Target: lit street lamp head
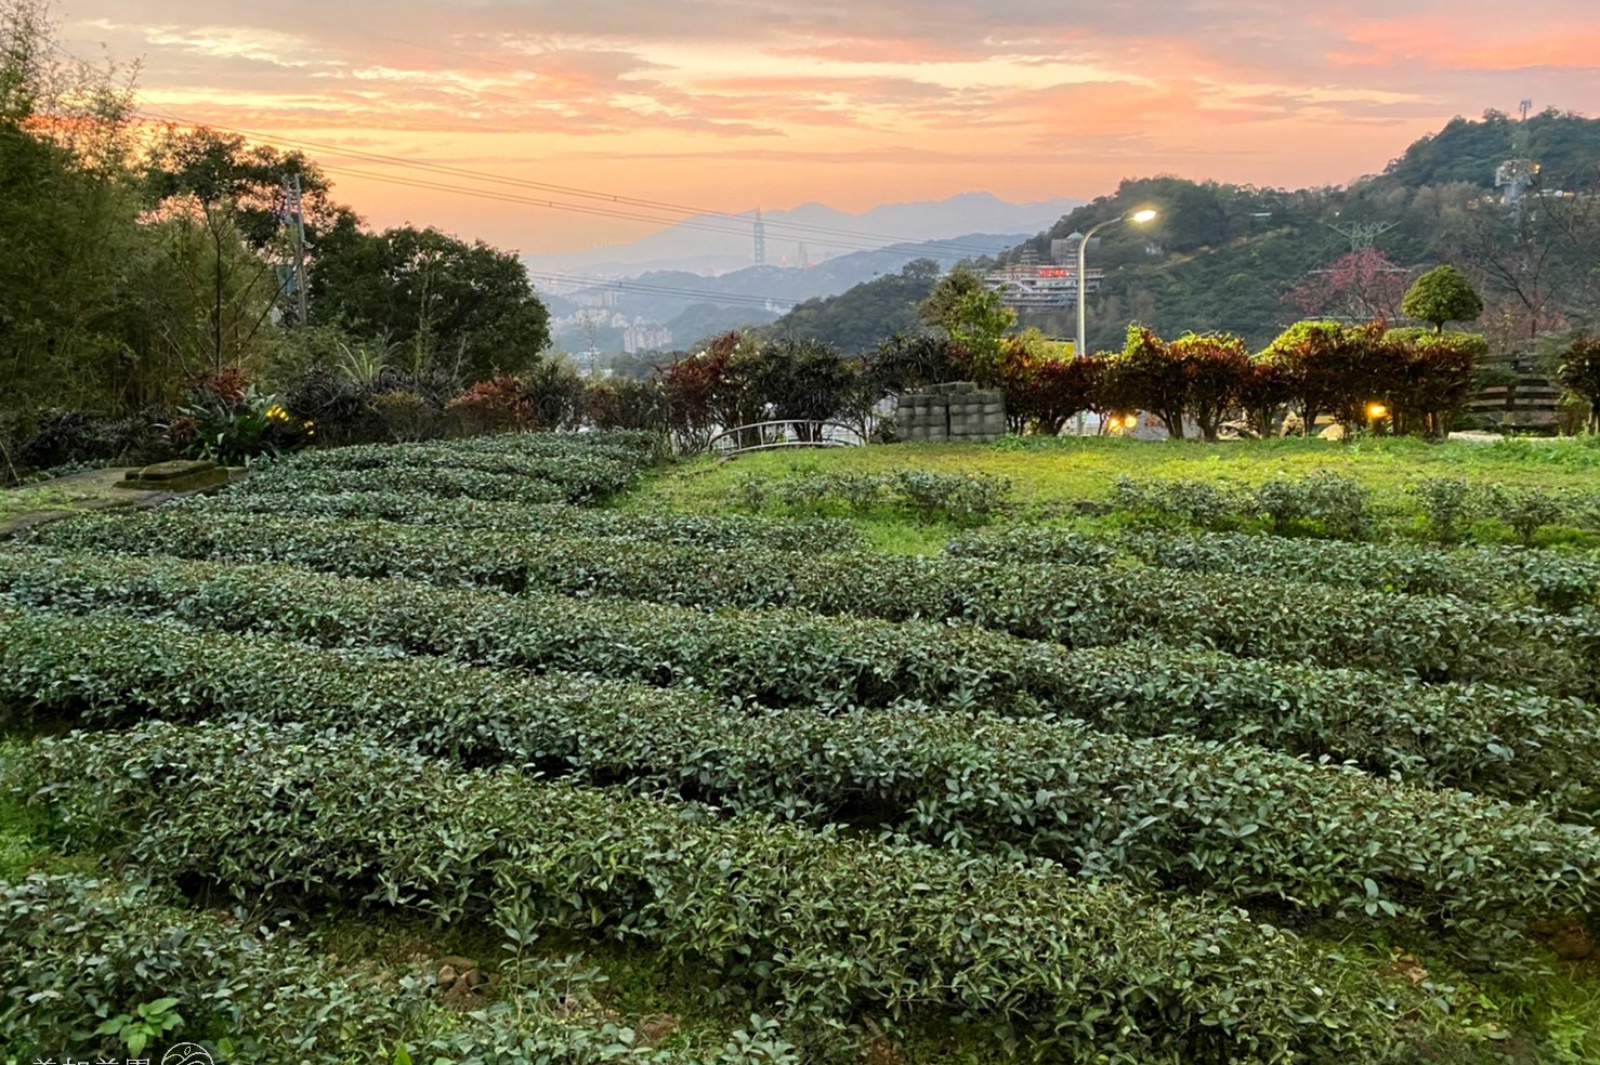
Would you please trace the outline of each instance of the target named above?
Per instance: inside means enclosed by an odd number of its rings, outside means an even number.
[[[1146,208],[1134,212],[1128,216],[1130,221],[1141,224],[1153,221],[1157,216],[1157,210]]]

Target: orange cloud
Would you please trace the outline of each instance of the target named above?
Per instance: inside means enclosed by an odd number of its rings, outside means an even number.
[[[1123,177],[1155,172],[1273,185],[1325,184],[1379,169],[1412,139],[1459,114],[1512,106],[1525,95],[1562,108],[1600,111],[1600,31],[1587,0],[1545,0],[1507,25],[1499,0],[1324,0],[1295,14],[1274,0],[1121,0],[1117,4],[1015,0],[663,0],[607,0],[603,3],[461,5],[442,0],[298,0],[234,10],[207,0],[76,0],[65,43],[86,55],[102,41],[115,56],[144,59],[141,90],[149,113],[475,170],[730,210],[817,200],[852,209],[983,188],[1018,199],[1101,195]],[[339,194],[377,222],[425,221],[528,250],[553,250],[641,233],[646,225],[379,181],[373,166],[329,150],[311,152],[338,168]]]

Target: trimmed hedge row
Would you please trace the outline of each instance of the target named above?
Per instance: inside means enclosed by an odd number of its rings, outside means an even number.
[[[363,491],[400,486],[433,495],[536,503],[560,501],[580,502],[602,498],[632,486],[648,467],[659,461],[658,442],[644,434],[506,434],[447,443],[361,446],[302,452],[267,466],[238,489],[243,495],[258,491]]]
[[[447,921],[488,917],[530,932],[554,928],[649,943],[671,958],[690,958],[719,974],[729,992],[742,988],[818,1016],[946,1016],[1063,1056],[1166,1062],[1378,1061],[1393,1050],[1393,990],[1346,965],[1317,958],[1290,937],[1207,901],[1150,899],[1113,882],[1085,881],[1050,863],[1017,863],[807,832],[761,820],[709,821],[691,808],[535,781],[507,772],[465,772],[359,738],[243,724],[182,728],[158,722],[124,734],[84,734],[36,744],[23,765],[32,790],[74,839],[120,845],[129,862],[155,875],[210,882],[248,899],[355,900],[420,909]]]
[[[248,496],[252,494],[377,492],[399,490],[422,496],[513,502],[526,505],[580,502],[596,494],[605,494],[589,482],[571,488],[542,478],[512,478],[480,471],[440,467],[423,467],[396,470],[378,469],[354,470],[299,469],[280,467],[260,471],[233,488],[235,494]]]
[[[807,709],[750,714],[720,710],[702,697],[604,681],[510,675],[427,659],[376,662],[264,639],[196,633],[179,626],[110,618],[85,619],[0,610],[0,705],[23,717],[122,725],[155,715],[189,722],[224,715],[242,720],[361,732],[386,746],[401,745],[469,767],[506,765],[710,802],[740,810],[892,830],[934,844],[995,848],[1052,859],[1082,875],[1113,874],[1147,889],[1213,890],[1243,904],[1263,903],[1306,917],[1384,915],[1469,933],[1480,945],[1539,917],[1591,912],[1600,898],[1600,838],[1527,808],[1379,781],[1355,771],[1316,766],[1253,746],[1220,745],[1170,737],[1136,740],[1094,732],[1083,725],[884,710],[829,718]]]
[[[71,876],[34,876],[19,884],[0,883],[0,982],[7,1008],[0,1008],[0,1048],[30,1050],[29,1060],[43,1060],[53,1051],[70,1050],[72,1059],[122,1061],[131,1055],[119,1036],[95,1031],[107,1018],[136,1015],[138,1007],[169,997],[183,1024],[145,1047],[140,1055],[158,1061],[178,1042],[200,1042],[216,1059],[264,1065],[339,1065],[372,1059],[400,1041],[415,1060],[463,1065],[598,1065],[602,1062],[650,1062],[659,1065],[747,1065],[752,1061],[799,1061],[793,1055],[751,1058],[737,1042],[703,1056],[648,1049],[624,1026],[553,1020],[549,1007],[561,989],[514,972],[519,1009],[464,1015],[434,1003],[435,977],[415,967],[386,971],[363,967],[338,972],[327,957],[279,931],[251,930],[215,915],[180,909],[168,895],[146,886]]]
[[[361,519],[519,534],[561,534],[580,538],[633,540],[704,547],[761,547],[777,550],[825,553],[862,547],[863,538],[852,522],[830,519],[786,520],[733,515],[713,516],[644,513],[584,508],[558,504],[527,505],[462,497],[438,499],[422,494],[396,490],[332,493],[260,490],[248,493],[225,493],[172,503],[170,510],[210,515],[264,514],[301,519]]]
[[[953,557],[1013,563],[1046,563],[1106,567],[1124,559],[1165,569],[1300,581],[1419,595],[1451,595],[1487,603],[1530,603],[1561,612],[1600,604],[1600,560],[1590,553],[1486,547],[1447,550],[1434,547],[1293,539],[1265,535],[1133,533],[1100,539],[1060,528],[1011,528],[969,534],[947,544],[946,553]]]
[[[169,615],[215,629],[261,631],[331,647],[371,647],[488,665],[586,672],[652,684],[696,687],[717,695],[777,707],[882,707],[906,700],[1021,717],[1078,717],[1104,730],[1156,736],[1177,733],[1213,740],[1241,739],[1298,754],[1354,761],[1372,771],[1518,800],[1535,798],[1558,810],[1590,810],[1600,786],[1600,710],[1579,700],[1485,685],[1416,685],[1369,673],[1276,663],[1136,644],[1075,652],[962,626],[820,618],[793,611],[713,613],[623,601],[517,597],[404,583],[348,580],[286,567],[185,562],[172,559],[57,555],[26,549],[0,553],[0,600],[73,612]]]
[[[758,549],[715,549],[478,533],[467,552],[455,530],[361,522],[308,524],[291,519],[156,512],[139,516],[87,515],[42,527],[33,535],[48,545],[77,549],[167,554],[196,559],[285,561],[350,577],[392,577],[562,594],[615,596],[702,607],[791,607],[822,614],[904,619],[958,620],[1028,638],[1084,647],[1152,637],[1201,645],[1239,655],[1411,673],[1427,681],[1513,681],[1559,694],[1600,695],[1600,624],[1593,619],[1468,604],[1449,597],[1394,596],[1293,582],[1202,576],[1158,569],[1113,570],[857,553],[821,556]]]

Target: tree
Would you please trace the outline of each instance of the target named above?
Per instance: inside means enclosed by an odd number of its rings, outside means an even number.
[[[205,128],[183,129],[168,125],[146,152],[143,181],[154,219],[173,232],[171,246],[179,279],[205,307],[204,318],[192,341],[180,341],[201,360],[204,372],[217,373],[226,365],[239,365],[275,310],[290,314],[282,299],[287,290],[287,273],[276,268],[289,261],[288,240],[282,221],[288,209],[285,179],[299,179],[303,193],[303,212],[314,219],[332,215],[325,199],[329,184],[299,152],[282,153],[268,146],[250,146],[243,137]]]
[[[1405,279],[1407,272],[1375,247],[1346,253],[1327,266],[1309,273],[1286,294],[1285,299],[1306,315],[1319,316],[1333,315],[1360,320],[1378,319],[1391,320],[1399,315],[1406,290]]]
[[[1046,436],[1058,436],[1072,416],[1089,409],[1101,366],[1099,360],[1071,357],[1064,345],[1048,343],[1036,330],[1023,335],[1005,338],[998,375],[998,384],[1004,395],[1008,429],[1019,434],[1029,431]]]
[[[967,267],[959,266],[939,282],[919,310],[924,321],[943,329],[962,351],[969,375],[980,385],[989,386],[995,384],[1002,353],[1001,338],[1017,324],[1016,313],[1005,306],[998,292],[990,290],[976,273]]]
[[[1262,440],[1274,436],[1282,409],[1293,398],[1290,383],[1281,364],[1265,358],[1256,358],[1251,361],[1248,371],[1240,382],[1239,403],[1253,432]]]
[[[1299,405],[1304,435],[1310,435],[1320,414],[1329,413],[1348,429],[1362,422],[1368,402],[1388,393],[1392,363],[1390,350],[1383,344],[1381,325],[1350,326],[1325,321],[1296,323],[1277,338],[1261,357],[1279,367],[1292,399]]]
[[[1146,410],[1158,416],[1173,439],[1184,439],[1184,415],[1188,405],[1189,390],[1187,372],[1181,361],[1172,357],[1167,344],[1151,329],[1134,322],[1129,326],[1123,351],[1106,359],[1101,387],[1116,408],[1128,410]]]
[[[1561,351],[1556,375],[1559,382],[1571,393],[1587,401],[1590,406],[1588,429],[1591,433],[1600,432],[1600,337],[1579,335]]]
[[[468,381],[534,368],[549,340],[547,309],[534,293],[522,261],[481,241],[470,244],[434,229],[396,228],[380,233],[364,232],[355,216],[345,211],[315,244],[311,291],[311,321],[339,326],[358,336],[381,339],[405,354],[411,371],[438,370]]]
[[[815,341],[778,340],[763,345],[749,372],[749,384],[755,399],[765,407],[770,418],[792,421],[803,439],[813,439],[811,423],[831,420],[845,407],[857,377],[857,366],[842,359],[836,351]]]
[[[1442,334],[1445,323],[1457,321],[1468,322],[1477,320],[1485,310],[1483,300],[1464,275],[1447,263],[1425,273],[1415,281],[1407,292],[1400,308],[1405,316],[1432,324],[1436,334]]]
[[[1478,367],[1487,351],[1487,344],[1481,335],[1460,333],[1440,334],[1417,330],[1395,330],[1386,334],[1383,340],[1393,364],[1388,392],[1388,405],[1393,415],[1397,431],[1439,438],[1445,435],[1454,419],[1478,391]]]
[[[919,335],[913,336],[898,333],[879,344],[877,351],[867,358],[864,371],[868,385],[876,397],[893,396],[960,379],[962,358],[954,342],[945,337]]]
[[[127,267],[139,244],[138,202],[127,162],[130,141],[131,87],[113,66],[102,69],[58,59],[47,6],[30,0],[0,0],[0,244],[0,406],[28,410],[43,404],[122,407],[144,388],[127,386],[134,362],[122,336],[128,313]]]
[[[1236,336],[1225,334],[1189,334],[1167,344],[1167,357],[1176,361],[1182,369],[1186,383],[1184,407],[1193,418],[1205,441],[1214,443],[1218,438],[1218,430],[1227,413],[1238,405],[1247,378],[1251,372],[1251,361],[1243,340]]]

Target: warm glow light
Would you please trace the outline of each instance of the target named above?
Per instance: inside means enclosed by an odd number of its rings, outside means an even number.
[[[1135,212],[1130,216],[1130,220],[1135,223],[1146,223],[1154,220],[1157,216],[1157,210],[1147,208]]]
[[[1367,411],[1369,419],[1374,420],[1378,420],[1384,418],[1389,414],[1388,409],[1385,405],[1378,403],[1373,403],[1368,406]]]
[[[1125,428],[1130,430],[1136,428],[1138,424],[1138,419],[1137,415],[1131,414],[1126,417],[1124,422]]]

